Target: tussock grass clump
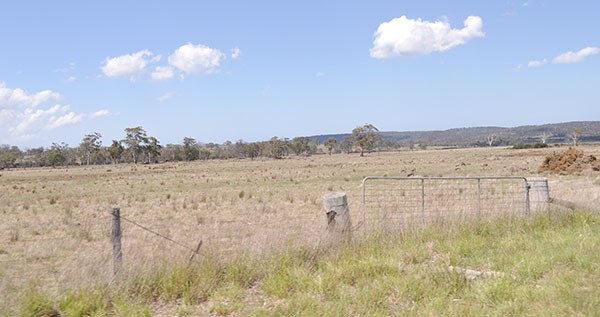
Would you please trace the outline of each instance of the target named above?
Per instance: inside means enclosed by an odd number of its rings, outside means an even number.
[[[30,292],[25,293],[20,303],[20,307],[19,316],[25,317],[30,316],[43,316],[56,317],[60,316],[60,312],[55,306],[54,302],[49,298],[48,294],[39,291],[33,290],[28,291]]]

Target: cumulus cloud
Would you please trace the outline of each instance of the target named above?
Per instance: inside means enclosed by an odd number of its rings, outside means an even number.
[[[233,59],[237,59],[241,54],[241,49],[237,47],[236,47],[232,49],[231,50],[231,58]]]
[[[38,132],[41,130],[51,130],[66,125],[78,122],[83,119],[83,115],[78,115],[73,112],[68,112],[70,105],[56,105],[47,109],[27,109],[23,112],[19,113],[13,113],[13,116],[16,120],[16,124],[7,130],[14,136],[17,136],[34,132]]]
[[[575,52],[570,51],[559,55],[554,58],[553,61],[554,64],[563,64],[578,63],[583,61],[589,56],[595,55],[600,53],[600,48],[596,47],[587,47]]]
[[[549,63],[554,64],[569,64],[583,62],[587,57],[595,55],[600,53],[600,47],[587,47],[575,52],[571,51],[563,53],[553,58],[550,63],[547,59],[539,60],[533,60],[528,62],[527,66],[531,68],[543,66]]]
[[[371,57],[381,59],[406,55],[422,55],[429,54],[433,52],[442,52],[463,44],[473,39],[486,36],[482,29],[484,24],[480,16],[469,16],[464,21],[464,27],[461,29],[453,29],[447,21],[438,21],[432,22],[419,19],[410,19],[405,16],[399,18],[395,18],[390,21],[380,24],[374,35],[373,47],[370,50]]]
[[[172,67],[168,66],[157,66],[153,72],[152,71],[151,78],[154,80],[160,81],[161,80],[166,80],[172,78],[174,75],[174,71]]]
[[[8,107],[15,106],[19,107],[26,106],[36,107],[41,104],[48,102],[48,101],[61,99],[62,97],[59,93],[53,92],[50,90],[45,90],[32,94],[28,93],[22,89],[18,88],[12,89],[7,87],[3,81],[0,85],[0,107]]]
[[[90,114],[91,119],[92,118],[96,118],[106,116],[111,114],[109,110],[104,109],[100,109],[102,110],[99,110]]]
[[[56,129],[68,125],[80,122],[86,117],[84,114],[78,114],[70,110],[70,106],[58,104],[49,107],[44,105],[52,101],[62,98],[60,94],[49,90],[44,90],[40,92],[31,94],[20,88],[9,88],[4,83],[0,83],[0,138],[7,141],[14,140],[23,140],[37,138],[43,131]]]
[[[189,43],[178,48],[167,58],[170,65],[178,69],[182,72],[190,74],[213,73],[217,71],[222,60],[226,58],[226,55],[220,51],[200,44],[196,45]]]
[[[74,112],[70,112],[63,115],[57,117],[55,116],[50,117],[49,121],[45,128],[48,129],[55,129],[66,125],[73,124],[79,122],[84,118],[83,114],[75,114]]]
[[[547,64],[547,59],[542,59],[544,60],[533,60],[528,62],[527,66],[530,67],[539,67],[544,65]]]
[[[157,57],[160,59],[160,55],[152,59],[149,58],[154,54],[146,49],[135,53],[123,55],[113,58],[107,57],[103,64],[102,71],[103,74],[108,77],[130,77],[135,75],[144,71],[149,62],[157,61]]]

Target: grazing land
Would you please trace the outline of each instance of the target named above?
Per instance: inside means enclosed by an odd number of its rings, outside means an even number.
[[[598,305],[600,268],[597,250],[600,245],[600,219],[594,209],[600,202],[600,175],[588,169],[578,174],[546,175],[536,173],[547,155],[566,148],[553,148],[518,150],[500,148],[405,151],[389,153],[371,153],[364,157],[343,154],[272,160],[203,161],[149,165],[113,165],[0,171],[0,273],[0,314],[75,315],[95,314],[186,315],[377,315],[402,314],[503,315],[592,314]],[[359,219],[361,197],[360,182],[366,176],[409,176],[503,176],[548,177],[551,197],[576,203],[580,210],[573,212],[557,208],[527,219],[502,218],[449,226],[438,226],[395,234],[369,233],[344,246],[323,245],[326,224],[321,196],[329,191],[347,192],[352,217]],[[119,206],[123,217],[123,270],[113,278],[110,236],[110,208]],[[190,253],[201,239],[203,244],[198,257],[188,266]],[[600,146],[581,147],[586,154],[600,156]],[[484,275],[472,280],[465,274],[467,269]]]

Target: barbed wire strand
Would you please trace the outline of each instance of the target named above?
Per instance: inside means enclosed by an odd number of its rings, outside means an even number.
[[[157,232],[142,225],[136,222],[121,215],[118,217],[144,230],[164,239],[173,243],[188,250],[192,252],[196,252],[195,249],[191,248],[190,247],[183,244]],[[115,215],[111,212],[109,212],[110,215]]]

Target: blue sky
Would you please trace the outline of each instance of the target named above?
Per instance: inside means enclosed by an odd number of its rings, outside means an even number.
[[[49,146],[53,142],[65,142],[75,147],[86,133],[101,132],[105,144],[124,137],[123,128],[140,126],[163,143],[180,143],[185,135],[201,142],[254,141],[272,138],[347,132],[367,122],[385,131],[432,130],[478,126],[509,126],[600,119],[600,18],[600,4],[595,1],[506,1],[230,1],[13,1],[0,4],[0,143],[24,147]]]

